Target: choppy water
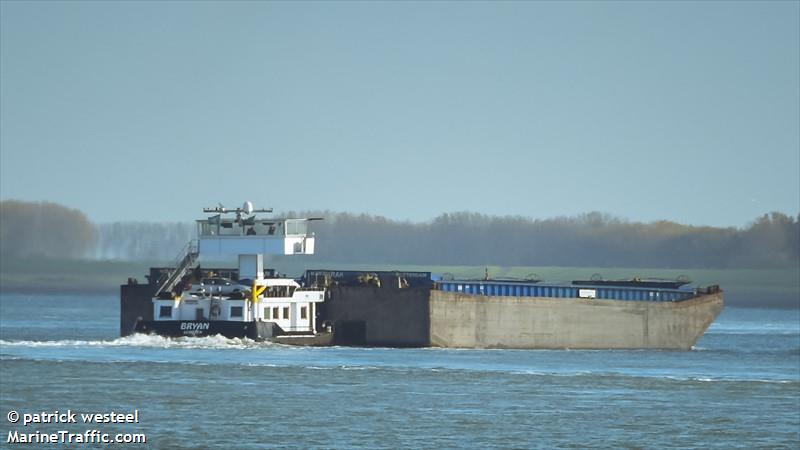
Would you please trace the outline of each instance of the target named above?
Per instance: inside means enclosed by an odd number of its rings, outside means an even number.
[[[5,443],[9,430],[40,431],[97,429],[107,433],[126,432],[146,433],[148,442],[138,448],[485,448],[622,447],[635,448],[696,447],[739,448],[800,446],[800,311],[726,309],[693,351],[544,351],[294,347],[220,338],[165,339],[147,336],[118,337],[118,299],[111,297],[57,297],[0,295],[0,448],[39,448]],[[139,410],[140,424],[40,425],[25,427],[7,422],[7,412],[67,411],[100,412]]]

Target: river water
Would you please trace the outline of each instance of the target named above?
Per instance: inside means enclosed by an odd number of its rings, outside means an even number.
[[[658,448],[678,447],[797,448],[800,444],[800,310],[726,309],[692,351],[560,351],[357,348],[303,348],[215,337],[170,339],[148,336],[118,337],[118,298],[101,296],[37,296],[1,295],[0,300],[0,448],[55,448],[59,445],[8,443],[9,432],[48,433],[64,430],[78,434],[92,428],[105,433],[143,433],[147,444],[112,444],[102,448],[239,448],[574,448],[597,447]],[[28,414],[57,411],[138,413],[139,423],[68,424],[8,422],[9,411]]]

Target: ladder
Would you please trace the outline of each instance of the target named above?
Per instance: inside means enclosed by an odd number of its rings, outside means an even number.
[[[178,256],[170,267],[170,271],[167,277],[160,282],[154,296],[157,297],[163,292],[172,290],[175,286],[194,265],[199,255],[197,240],[191,240],[183,247]]]

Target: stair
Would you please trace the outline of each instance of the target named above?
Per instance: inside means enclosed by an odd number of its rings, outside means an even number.
[[[199,255],[197,240],[192,240],[181,250],[172,267],[168,275],[159,285],[153,296],[158,296],[163,292],[171,291],[187,272],[193,268]]]

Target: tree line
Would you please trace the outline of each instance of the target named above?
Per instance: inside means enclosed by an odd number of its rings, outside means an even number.
[[[535,219],[517,216],[499,217],[467,212],[446,213],[427,223],[398,222],[375,216],[312,211],[309,215],[326,217],[324,222],[315,222],[314,229],[321,236],[316,244],[318,260],[328,262],[451,265],[630,267],[658,268],[769,268],[797,266],[800,262],[800,214],[795,218],[778,212],[762,215],[744,229],[690,226],[667,221],[648,223],[632,222],[596,212],[570,217]]]
[[[0,201],[0,257],[30,258],[52,257],[65,258],[81,258],[89,256],[97,240],[97,229],[81,211],[50,202],[27,202],[12,200]]]
[[[468,212],[447,213],[427,222],[418,223],[392,220],[379,216],[326,211],[286,212],[289,217],[324,217],[325,221],[313,222],[312,230],[317,234],[316,253],[308,262],[438,265],[561,266],[668,268],[772,268],[800,266],[800,215],[794,217],[778,212],[763,215],[744,228],[725,228],[687,225],[666,221],[649,223],[633,222],[596,212],[570,217],[536,219],[518,216],[491,216]],[[82,212],[47,202],[33,203],[4,201],[0,203],[0,252],[5,257],[40,257],[172,261],[188,241],[194,237],[194,223],[120,222],[96,225],[91,223]]]
[[[148,222],[114,222],[97,225],[98,239],[92,254],[94,258],[98,259],[154,261],[170,261],[175,259],[178,253],[189,241],[195,237],[195,228],[193,223],[177,222],[164,223]]]

